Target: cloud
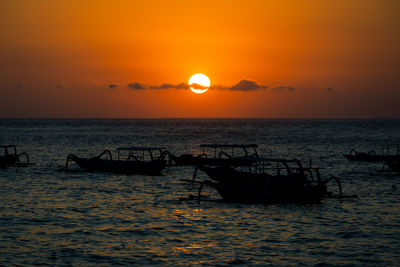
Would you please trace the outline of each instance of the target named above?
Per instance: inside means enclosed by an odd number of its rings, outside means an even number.
[[[142,90],[147,89],[147,86],[143,84],[136,82],[132,82],[134,83],[130,83],[126,86],[129,88],[133,90]]]
[[[286,91],[292,91],[290,92],[297,90],[293,87],[287,86],[278,86],[271,89],[274,91],[279,91],[277,92]]]
[[[16,88],[21,88],[22,86],[21,82],[20,84],[19,82],[16,86]]]
[[[108,88],[112,90],[118,87],[118,85],[114,84],[110,84],[109,83]]]
[[[62,87],[63,89],[63,85],[61,84],[57,84],[56,87],[61,89]]]
[[[144,84],[138,82],[135,82],[128,84],[127,87],[133,90],[156,89],[154,90],[171,89],[188,89],[189,87],[188,85],[184,83],[174,84],[164,83],[158,86],[154,85],[150,85]]]
[[[332,88],[328,87],[327,89],[326,87],[326,92],[332,92],[335,90]]]
[[[176,89],[189,89],[189,88],[188,84],[184,83],[180,83],[176,85]]]
[[[191,83],[193,84],[190,84],[190,88],[203,90],[208,88],[209,87],[205,86],[195,83]]]
[[[242,79],[236,84],[232,86],[213,85],[209,88],[213,90],[223,90],[242,91],[249,91],[262,90],[266,90],[267,88],[267,86],[258,84],[256,81],[246,80],[247,79]]]
[[[157,90],[166,89],[183,89],[185,90],[191,87],[195,89],[207,89],[207,87],[201,85],[196,83],[191,84],[190,86],[186,83],[173,84],[167,83],[163,83],[160,85],[150,85],[137,82],[132,82],[127,85],[127,87],[133,90],[138,90],[153,89]],[[255,81],[243,79],[236,84],[232,86],[212,85],[209,90],[222,90],[243,91],[267,90],[267,86],[259,84]]]
[[[170,89],[174,88],[174,85],[167,83],[162,83],[164,84],[160,84],[162,85],[153,89]]]
[[[228,89],[232,90],[247,91],[260,90],[265,90],[267,87],[263,85],[259,85],[257,82],[243,79],[233,86]]]

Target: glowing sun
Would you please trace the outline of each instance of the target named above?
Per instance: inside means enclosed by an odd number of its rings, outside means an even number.
[[[210,86],[210,80],[206,75],[199,73],[197,74],[195,74],[190,78],[188,83],[191,91],[198,94],[201,94],[206,92]]]

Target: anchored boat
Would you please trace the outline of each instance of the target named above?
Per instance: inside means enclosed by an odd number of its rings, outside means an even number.
[[[97,171],[130,174],[155,175],[160,175],[166,164],[165,156],[168,152],[164,150],[164,147],[122,147],[117,149],[118,153],[118,159],[113,160],[110,150],[106,150],[97,156],[90,158],[80,158],[73,154],[69,154],[66,161],[65,170],[68,170],[69,161],[72,161],[85,170],[90,171]],[[108,158],[101,158],[104,156],[108,156]],[[122,159],[125,155],[126,159]]]
[[[202,148],[202,153],[196,156],[192,154],[185,154],[178,156],[170,155],[170,158],[178,165],[211,165],[215,166],[220,165],[239,165],[243,164],[241,157],[257,157],[258,155],[257,149],[258,145],[254,144],[202,144],[198,147]],[[239,149],[242,153],[239,157],[237,154]]]
[[[199,201],[201,197],[201,192],[204,185],[210,186],[216,189],[223,201],[232,202],[278,203],[319,203],[323,197],[332,197],[332,193],[327,191],[327,183],[332,180],[337,181],[339,188],[339,197],[343,197],[340,180],[333,176],[327,180],[323,181],[320,176],[319,168],[311,167],[306,168],[302,166],[301,162],[295,159],[291,160],[280,159],[244,157],[243,160],[247,161],[247,164],[237,167],[219,166],[215,167],[200,165],[196,168],[191,182],[200,184],[198,195]],[[205,172],[212,180],[197,182],[195,178],[198,170]]]
[[[398,157],[400,157],[400,149],[398,144],[397,147],[397,154],[392,154],[390,150],[390,146],[386,144],[386,146],[382,145],[382,150],[381,154],[377,154],[375,150],[372,150],[367,153],[365,152],[357,152],[356,150],[352,149],[349,154],[344,154],[342,155],[350,161],[373,162],[381,162],[392,159]]]
[[[3,151],[3,155],[0,155],[0,168],[6,168],[12,166],[25,166],[29,164],[29,155],[25,152],[19,153],[18,155],[16,145],[0,145],[0,149]],[[21,159],[23,155],[25,158],[25,162],[21,162]]]
[[[396,157],[387,159],[385,159],[385,162],[389,167],[391,169],[394,171],[395,171],[400,174],[400,156]]]

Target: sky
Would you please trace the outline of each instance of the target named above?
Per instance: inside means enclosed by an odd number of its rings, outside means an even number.
[[[0,5],[0,117],[9,118],[204,118],[212,117],[225,118],[400,118],[400,0],[309,0],[305,1],[283,0],[215,0],[194,1],[74,0],[63,1],[45,0],[1,0]],[[203,73],[211,79],[211,87],[205,94],[196,94],[187,89],[187,81],[194,73]]]

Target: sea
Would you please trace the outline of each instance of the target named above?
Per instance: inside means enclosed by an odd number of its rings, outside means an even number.
[[[390,145],[391,153],[397,153],[396,145],[400,143],[400,120],[391,119],[137,119],[0,119],[0,144],[16,144],[19,152],[27,152],[33,164],[26,167],[0,169],[0,266],[133,266],[252,266],[256,265],[287,266],[400,266],[400,176],[393,173],[380,171],[384,167],[382,163],[349,162],[343,155],[349,153],[351,149],[367,152],[374,150],[379,154]],[[81,157],[95,157],[108,148],[115,157],[117,148],[127,146],[162,146],[175,155],[190,153],[197,155],[203,151],[198,146],[203,143],[240,144],[257,143],[259,154],[266,157],[300,160],[306,165],[320,166],[323,180],[335,175],[339,178],[345,195],[357,195],[357,198],[325,198],[318,204],[248,204],[185,200],[190,195],[196,195],[199,190],[183,180],[192,178],[194,166],[167,166],[160,176],[129,175],[97,172],[61,171],[70,152]],[[328,187],[334,191],[338,187],[334,182]],[[205,174],[199,174],[199,179],[206,178]]]

